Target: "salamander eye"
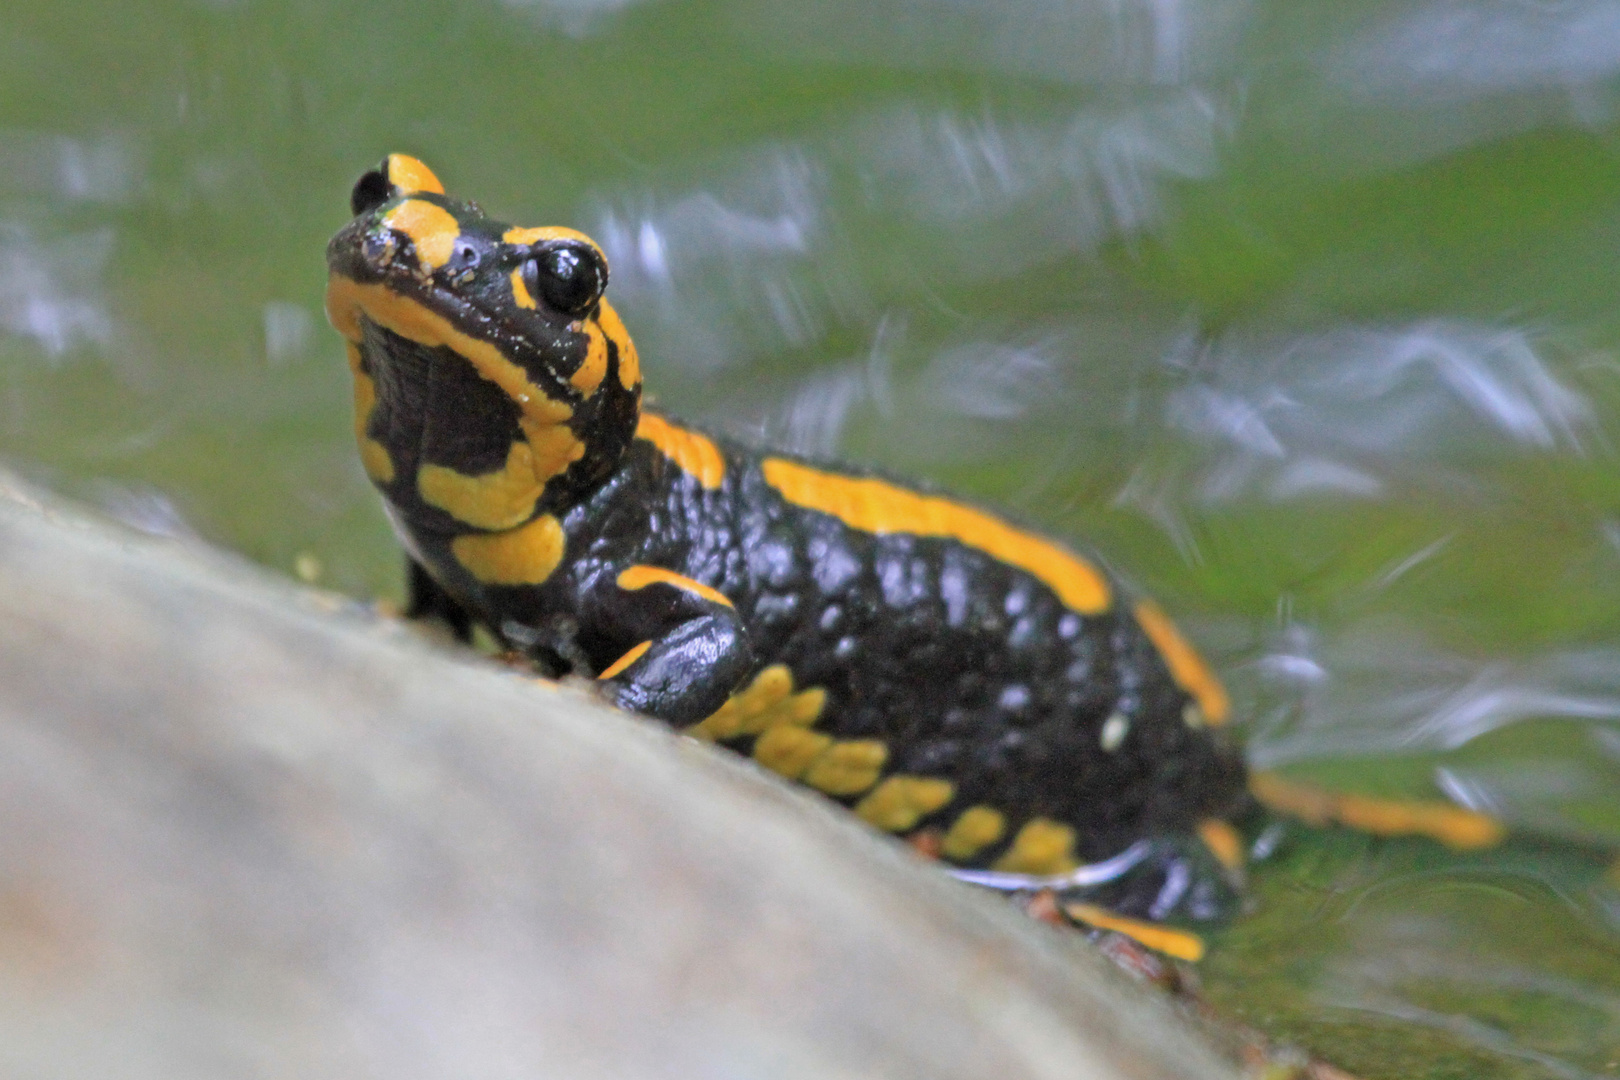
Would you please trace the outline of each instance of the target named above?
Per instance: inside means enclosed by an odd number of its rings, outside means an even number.
[[[572,317],[583,316],[600,298],[607,284],[607,267],[599,254],[591,245],[575,240],[555,240],[539,246],[523,267],[524,281],[530,291],[542,297],[551,308]]]
[[[351,207],[353,214],[357,216],[367,213],[379,206],[389,198],[392,193],[392,186],[383,169],[373,169],[362,175],[356,183],[351,194]]]

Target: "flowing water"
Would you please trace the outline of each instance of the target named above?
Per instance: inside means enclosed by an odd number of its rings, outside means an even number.
[[[1620,833],[1620,0],[479,0],[330,4],[299,0],[9,1],[0,17],[0,456],[146,530],[204,538],[334,589],[397,596],[398,554],[351,446],[348,372],[321,310],[324,241],[344,220],[352,180],[389,150],[421,155],[459,193],[514,221],[583,227],[610,255],[614,294],[662,407],[729,432],[928,477],[1093,545],[1179,617],[1232,683],[1255,762],[1352,790],[1445,797],[1506,816],[1522,835],[1502,850],[1461,857],[1424,843],[1298,832],[1254,876],[1255,911],[1219,936],[1202,978],[1218,1006],[1368,1077],[1588,1077],[1620,1074],[1620,876],[1597,851]]]

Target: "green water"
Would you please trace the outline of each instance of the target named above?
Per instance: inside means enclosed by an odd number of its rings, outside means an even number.
[[[1426,844],[1300,834],[1254,877],[1255,912],[1219,937],[1203,978],[1214,1002],[1367,1076],[1578,1077],[1620,1073],[1620,890],[1592,848],[1620,840],[1620,317],[1620,5],[1613,1],[876,0],[404,3],[12,3],[0,15],[0,453],[14,466],[150,529],[200,537],[350,593],[397,595],[397,553],[352,449],[342,349],[321,315],[324,240],[342,223],[353,178],[391,149],[423,156],[450,188],[515,221],[584,227],[608,248],[615,297],[663,407],[736,433],[931,477],[1091,544],[1178,615],[1232,682],[1257,761],[1356,790],[1457,797],[1504,814],[1530,837],[1488,855],[1452,856]]]

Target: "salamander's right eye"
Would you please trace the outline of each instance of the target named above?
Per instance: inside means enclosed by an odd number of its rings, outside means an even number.
[[[607,284],[607,266],[593,245],[578,240],[566,239],[551,241],[538,246],[531,258],[524,263],[522,269],[524,281],[531,293],[540,297],[553,309],[568,316],[577,318],[587,313],[601,297]]]

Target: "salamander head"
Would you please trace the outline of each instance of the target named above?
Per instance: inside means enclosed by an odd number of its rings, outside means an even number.
[[[519,228],[488,218],[477,204],[447,198],[437,177],[415,158],[394,153],[358,180],[351,197],[352,220],[328,244],[328,318],[347,340],[356,393],[356,434],[367,471],[395,512],[418,526],[442,532],[502,531],[575,503],[607,478],[635,433],[640,399],[640,376],[635,347],[603,294],[608,280],[607,261],[594,241],[570,228]]]

